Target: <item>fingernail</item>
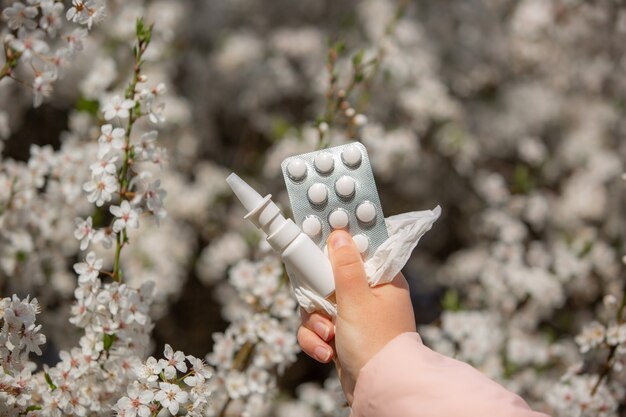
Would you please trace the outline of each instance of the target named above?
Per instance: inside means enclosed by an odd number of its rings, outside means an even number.
[[[330,332],[330,331],[329,327],[323,324],[318,322],[313,325],[313,328],[316,334],[323,338],[321,339],[327,340],[329,336]]]
[[[330,359],[331,352],[327,349],[323,347],[319,346],[314,349],[314,355],[316,359],[322,362],[326,362]]]
[[[351,237],[348,234],[343,232],[338,232],[340,233],[335,233],[333,234],[331,239],[330,244],[333,249],[337,249],[339,248],[350,244]]]

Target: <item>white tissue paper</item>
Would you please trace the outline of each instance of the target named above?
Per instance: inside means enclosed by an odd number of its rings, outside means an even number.
[[[441,209],[438,205],[432,210],[428,210],[405,213],[389,217],[385,219],[389,237],[383,244],[379,246],[373,256],[365,262],[365,270],[370,286],[375,286],[390,282],[403,268],[421,237],[430,229],[441,213]],[[331,317],[335,317],[337,312],[335,304],[323,298],[319,295],[305,287],[299,285],[297,278],[291,272],[287,271],[290,276],[295,295],[301,307],[308,312],[319,311],[324,311]]]

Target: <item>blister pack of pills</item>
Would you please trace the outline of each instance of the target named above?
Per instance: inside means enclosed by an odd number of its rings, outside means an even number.
[[[374,178],[366,148],[359,141],[348,144],[286,158],[281,165],[289,197],[295,223],[321,248],[325,249],[328,236],[334,229],[344,229],[350,233],[365,260],[372,256],[377,248],[388,238],[387,230]]]

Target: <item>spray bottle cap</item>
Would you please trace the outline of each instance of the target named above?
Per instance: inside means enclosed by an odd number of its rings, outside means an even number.
[[[244,207],[249,212],[243,217],[249,220],[257,227],[261,229],[268,235],[273,233],[278,225],[271,222],[280,214],[280,210],[271,200],[271,193],[263,197],[237,175],[233,173],[228,176],[226,180]]]
[[[231,173],[226,179],[226,181],[242,204],[247,211],[250,212],[257,208],[262,203],[264,199],[263,197],[237,175],[235,173]]]

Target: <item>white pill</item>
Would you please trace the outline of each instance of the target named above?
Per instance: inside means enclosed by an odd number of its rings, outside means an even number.
[[[287,172],[290,178],[296,181],[303,179],[306,175],[307,170],[306,163],[301,159],[295,159],[290,161],[287,167]]]
[[[353,195],[355,191],[355,181],[352,177],[346,176],[342,176],[336,181],[335,186],[335,190],[338,195],[345,198],[349,197]]]
[[[363,234],[360,234],[353,236],[353,240],[355,243],[360,252],[360,253],[364,253],[368,250],[369,246],[369,241],[368,237]]]
[[[313,204],[318,205],[322,205],[327,201],[328,193],[327,189],[325,185],[320,183],[314,183],[308,190],[308,195],[309,201]]]
[[[307,216],[304,220],[302,224],[302,229],[305,233],[311,237],[315,237],[319,235],[322,229],[322,225],[320,219],[316,216]]]
[[[343,150],[342,155],[342,159],[344,163],[348,166],[353,167],[357,166],[361,163],[362,155],[361,150],[355,145],[350,145]]]
[[[329,152],[321,152],[315,156],[314,163],[316,170],[321,173],[324,174],[328,173],[332,171],[334,167],[334,160],[332,154]]]
[[[370,223],[375,219],[376,215],[376,210],[375,205],[368,201],[366,201],[360,204],[359,204],[356,210],[356,215],[359,220],[364,223]]]
[[[334,229],[339,229],[346,228],[349,222],[349,218],[348,213],[344,210],[340,209],[336,209],[329,215],[329,219],[330,226]]]

